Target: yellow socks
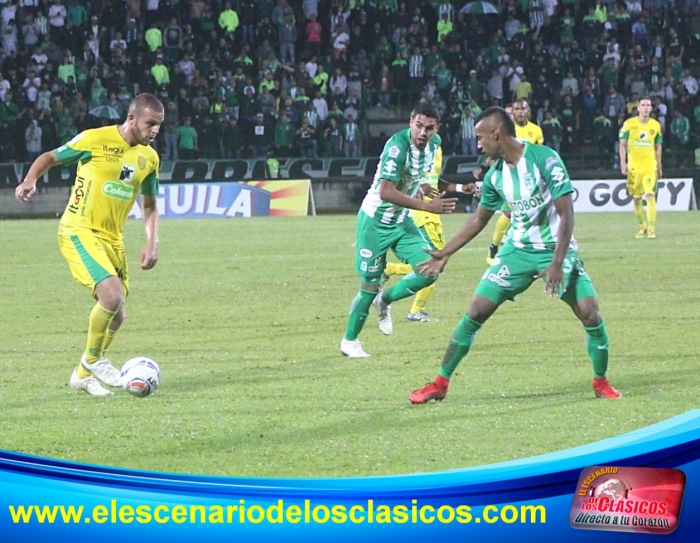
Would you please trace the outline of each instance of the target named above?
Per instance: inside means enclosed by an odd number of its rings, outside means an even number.
[[[90,314],[89,320],[88,337],[85,354],[85,358],[88,363],[93,363],[101,357],[103,353],[105,341],[108,336],[109,327],[113,319],[117,312],[108,310],[101,306],[98,301],[93,308]]]
[[[493,237],[492,244],[496,246],[499,245],[507,230],[510,225],[510,219],[506,215],[502,214],[499,218],[496,224]]]
[[[391,262],[386,264],[384,271],[384,274],[388,276],[399,275],[407,275],[413,271],[413,270],[410,264],[395,263]]]
[[[636,197],[633,201],[634,205],[634,211],[640,225],[640,226],[645,227],[647,226],[646,217],[644,212],[643,205],[641,199],[636,199]],[[655,203],[654,205],[654,211],[656,208]],[[649,201],[646,202],[649,203]]]
[[[413,303],[410,310],[410,313],[417,313],[423,310],[426,305],[428,300],[434,291],[435,285],[433,284],[426,287],[421,290],[415,295]]]
[[[102,347],[103,356],[108,349],[111,344],[114,337],[116,333],[116,330],[112,330],[111,328],[108,328],[106,333]]]
[[[110,325],[117,312],[108,310],[103,307],[97,302],[90,313],[89,320],[88,337],[85,354],[85,360],[89,363],[93,363],[100,358],[113,339],[115,331],[108,330]],[[76,370],[78,378],[83,379],[92,375],[80,364],[78,364]]]
[[[646,220],[648,229],[653,231],[655,228],[655,224],[657,212],[657,206],[655,196],[647,196],[646,201],[647,205],[646,216]]]

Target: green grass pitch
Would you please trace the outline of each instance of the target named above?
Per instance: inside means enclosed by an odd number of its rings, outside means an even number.
[[[697,371],[700,348],[700,253],[698,249],[699,213],[660,213],[657,240],[636,240],[634,214],[577,214],[575,231],[581,255],[597,289],[611,338],[610,380],[625,396],[620,402],[594,400],[583,330],[566,305],[546,296],[539,282],[514,303],[507,303],[481,331],[470,356],[460,366],[445,402],[411,406],[406,394],[435,376],[447,341],[483,271],[494,220],[474,242],[452,258],[427,308],[438,323],[415,323],[404,320],[411,301],[394,303],[394,336],[381,336],[373,310],[361,338],[372,358],[349,361],[338,353],[350,302],[359,287],[354,268],[354,216],[232,220],[162,220],[160,262],[154,270],[142,273],[136,265],[144,237],[139,221],[126,225],[132,291],[127,303],[128,318],[108,354],[117,367],[136,354],[150,356],[160,363],[164,376],[158,393],[141,400],[121,391],[104,400],[73,391],[66,382],[83,349],[91,300],[88,292],[72,280],[56,246],[56,221],[2,221],[0,241],[0,397],[3,407],[0,448],[73,461],[159,471],[244,476],[305,477],[367,476],[444,470],[522,458],[585,444],[640,428],[697,407],[699,391]],[[460,214],[445,218],[446,236],[454,234],[467,216]]]

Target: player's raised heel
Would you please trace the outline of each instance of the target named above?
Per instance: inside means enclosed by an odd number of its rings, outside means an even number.
[[[378,325],[381,332],[386,335],[391,335],[393,331],[393,324],[391,318],[391,306],[382,300],[382,291],[380,290],[372,303],[379,313],[379,318]]]
[[[423,311],[419,311],[415,313],[408,313],[406,317],[408,321],[417,322],[438,322],[438,319],[431,316]]]
[[[120,371],[111,364],[107,358],[101,358],[91,364],[87,363],[84,353],[81,359],[81,366],[88,371],[101,382],[109,386],[116,387],[121,387],[121,376]]]
[[[622,394],[612,387],[609,382],[607,378],[603,377],[604,378],[593,378],[593,387],[596,398],[617,400],[622,398]]]
[[[352,340],[348,340],[344,338],[341,340],[340,349],[342,354],[351,358],[360,358],[369,357],[370,355],[363,350],[361,343],[359,339]]]
[[[446,396],[448,388],[445,386],[441,386],[434,382],[430,382],[425,386],[415,390],[409,394],[409,400],[414,404],[424,404],[431,400],[438,402],[442,401]]]
[[[81,390],[93,396],[104,396],[113,395],[113,393],[102,386],[96,378],[92,376],[87,377],[82,379],[78,377],[77,370],[74,370],[70,378],[69,383],[72,388],[77,390]]]

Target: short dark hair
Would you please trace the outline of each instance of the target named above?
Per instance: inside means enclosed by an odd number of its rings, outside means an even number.
[[[141,93],[134,98],[131,103],[128,111],[135,114],[143,112],[146,109],[150,109],[157,113],[164,113],[164,107],[162,103],[155,95],[148,93]]]
[[[420,100],[415,106],[411,112],[410,117],[412,119],[418,115],[423,115],[429,118],[434,118],[439,124],[440,120],[440,115],[436,106],[432,103],[425,100]]]
[[[476,120],[476,124],[490,117],[496,117],[505,130],[508,135],[515,137],[515,123],[505,110],[498,106],[491,106],[486,109],[480,114]]]

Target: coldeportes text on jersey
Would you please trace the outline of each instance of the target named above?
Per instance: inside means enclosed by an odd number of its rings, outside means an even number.
[[[273,524],[341,524],[345,523],[362,524],[448,524],[452,523],[465,524],[473,523],[496,524],[546,524],[546,508],[542,505],[487,505],[473,508],[467,505],[446,505],[422,504],[413,499],[410,504],[382,504],[370,499],[360,504],[316,504],[307,499],[301,503],[287,504],[283,499],[269,505],[249,504],[242,498],[238,504],[179,505],[169,504],[144,504],[136,505],[120,503],[113,499],[107,504],[88,507],[80,505],[9,505],[9,511],[12,522],[16,524],[129,524],[133,523],[220,524],[268,523]]]

